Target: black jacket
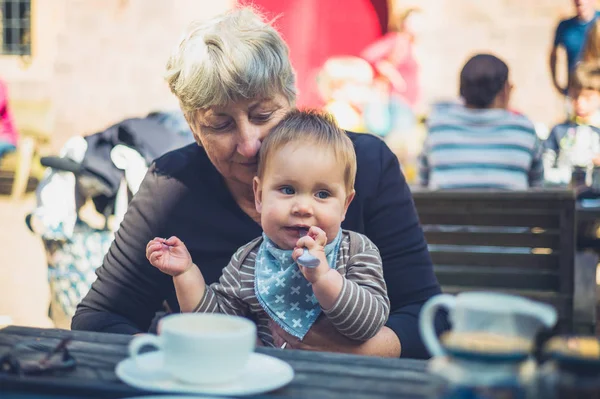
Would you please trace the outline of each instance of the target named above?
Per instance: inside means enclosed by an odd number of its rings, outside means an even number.
[[[149,240],[157,236],[162,237],[178,236],[190,250],[193,260],[201,269],[207,284],[216,282],[236,249],[262,234],[260,226],[239,208],[203,149],[194,144],[164,155],[152,165],[139,190],[133,199],[112,245],[97,273],[98,278],[78,308],[72,323],[72,329],[125,333],[131,334],[146,331],[165,298],[173,311],[179,309],[171,277],[150,265],[145,256],[145,247]],[[348,210],[342,227],[365,234],[378,246],[382,257],[384,274],[391,304],[391,312],[387,325],[397,333],[401,343],[403,357],[428,357],[418,331],[418,316],[422,303],[440,291],[409,189],[401,172],[397,158],[379,138],[371,135],[348,133],[356,148],[357,160],[356,195]]]

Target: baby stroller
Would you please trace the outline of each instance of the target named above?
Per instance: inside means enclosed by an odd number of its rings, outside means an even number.
[[[102,263],[126,210],[130,199],[137,191],[151,161],[167,152],[193,142],[192,134],[182,134],[182,130],[173,130],[165,122],[165,113],[153,113],[147,117],[127,119],[101,132],[84,137],[73,137],[63,147],[58,156],[45,157],[41,161],[47,169],[36,191],[37,206],[26,218],[26,223],[30,230],[41,237],[45,249],[48,271],[48,279],[51,293],[49,315],[56,327],[68,329],[78,304],[87,293],[96,277],[95,271]],[[94,226],[82,214],[83,205],[92,205],[85,209],[93,209],[103,222]]]

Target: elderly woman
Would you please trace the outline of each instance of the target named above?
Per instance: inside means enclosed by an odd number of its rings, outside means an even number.
[[[167,80],[172,91],[176,95],[192,129],[197,143],[169,153],[154,162],[133,200],[91,289],[78,308],[72,324],[72,329],[134,334],[147,331],[155,314],[166,300],[173,312],[179,310],[172,279],[150,265],[145,256],[145,244],[154,237],[179,236],[186,244],[194,261],[201,269],[208,284],[215,282],[237,248],[262,234],[260,219],[254,204],[252,180],[257,170],[257,155],[263,139],[294,105],[296,92],[294,73],[289,60],[287,47],[276,31],[252,10],[242,8],[189,28],[167,63]],[[342,227],[366,234],[380,249],[391,306],[391,314],[386,326],[373,339],[360,343],[346,339],[324,320],[318,321],[301,342],[276,327],[272,331],[276,343],[287,343],[287,348],[334,351],[384,356],[426,357],[427,353],[421,342],[418,330],[418,316],[422,303],[440,291],[409,191],[396,158],[384,143],[374,136],[349,133],[356,150],[358,169],[355,186],[356,196],[347,213]],[[307,158],[306,168],[319,168]]]

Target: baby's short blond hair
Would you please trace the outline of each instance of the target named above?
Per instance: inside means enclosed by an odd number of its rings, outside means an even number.
[[[262,181],[270,158],[274,153],[288,144],[313,144],[320,148],[327,148],[332,150],[337,161],[344,165],[344,181],[347,193],[351,192],[354,188],[356,172],[356,156],[353,144],[346,132],[339,127],[334,119],[330,114],[314,110],[294,110],[287,114],[270,132],[263,142],[259,153],[258,170],[258,176]]]

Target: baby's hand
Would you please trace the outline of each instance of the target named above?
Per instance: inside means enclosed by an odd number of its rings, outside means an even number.
[[[184,243],[178,237],[173,236],[167,239],[156,237],[147,244],[146,251],[146,256],[150,263],[164,273],[174,277],[182,274],[190,269],[193,265],[191,256]]]
[[[325,254],[325,246],[327,243],[327,237],[325,232],[321,229],[313,225],[306,236],[300,238],[297,242],[292,254],[293,259],[297,262],[297,259],[302,255],[305,247],[309,252],[309,253],[319,259],[320,263],[316,268],[311,268],[305,267],[299,264],[299,269],[307,280],[313,284],[330,269]]]

